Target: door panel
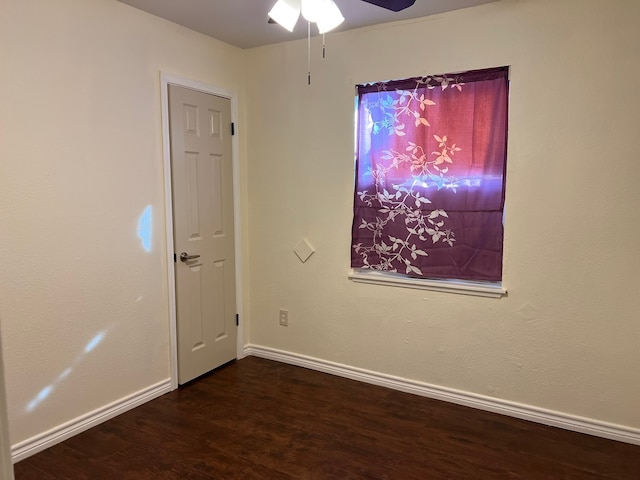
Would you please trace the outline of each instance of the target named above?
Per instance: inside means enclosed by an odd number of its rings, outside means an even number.
[[[236,358],[237,329],[236,324],[233,195],[233,177],[230,133],[231,111],[230,100],[190,89],[169,85],[169,96],[174,232],[174,242],[177,259],[175,266],[178,346],[178,383],[182,384]],[[183,262],[179,259],[182,252],[198,257]]]

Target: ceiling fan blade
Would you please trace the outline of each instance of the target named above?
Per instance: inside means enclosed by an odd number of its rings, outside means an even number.
[[[363,0],[363,1],[392,11],[397,12],[408,8],[414,4],[416,0]]]

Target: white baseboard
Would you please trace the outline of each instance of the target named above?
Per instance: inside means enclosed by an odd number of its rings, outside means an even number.
[[[256,345],[248,345],[244,348],[243,356],[253,356],[273,360],[392,389],[522,419],[569,430],[632,444],[640,446],[640,429],[618,425],[485,396],[410,380],[298,354]],[[171,391],[171,380],[167,379],[29,439],[12,446],[12,459],[14,463],[26,458],[125,412]]]
[[[43,433],[12,446],[12,461],[15,463],[63,441],[86,430],[171,391],[171,380],[167,379],[86,414]]]
[[[396,390],[483,410],[573,431],[632,444],[640,446],[640,429],[633,428],[572,415],[476,394],[410,380],[298,354],[250,344],[243,349],[245,354],[298,366]]]

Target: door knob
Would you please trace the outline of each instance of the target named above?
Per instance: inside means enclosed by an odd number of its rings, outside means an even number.
[[[190,255],[185,252],[182,252],[179,257],[182,262],[186,262],[190,260],[196,259],[200,257],[200,255]]]

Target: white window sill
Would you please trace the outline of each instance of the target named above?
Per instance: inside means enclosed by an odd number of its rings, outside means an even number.
[[[383,272],[368,270],[352,269],[348,275],[349,279],[355,282],[362,283],[400,287],[435,291],[449,293],[468,295],[495,298],[500,298],[506,295],[507,291],[498,283],[465,281],[459,280],[429,279],[418,279],[387,272]]]

